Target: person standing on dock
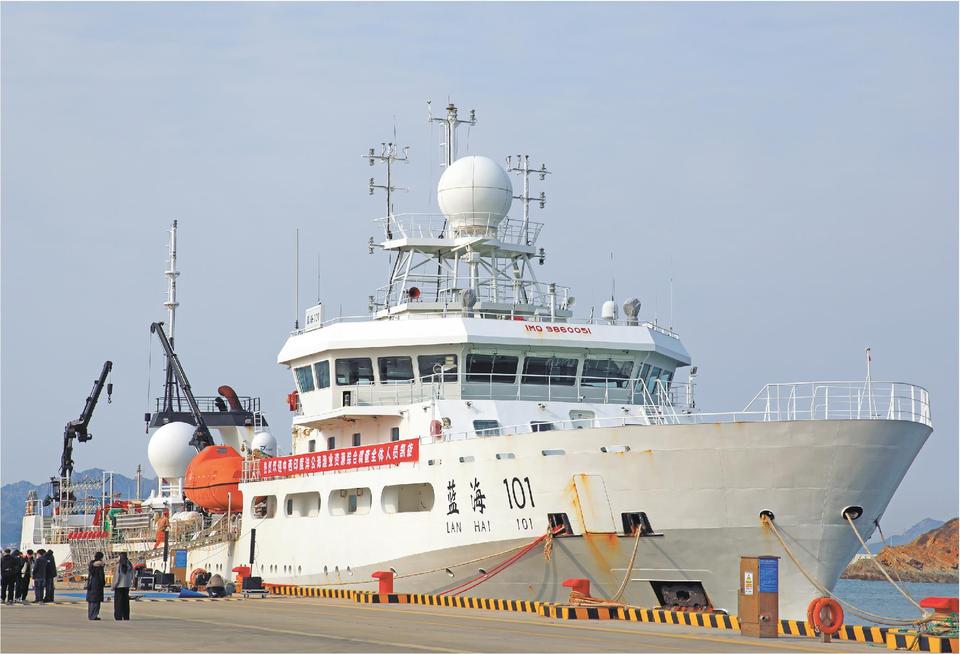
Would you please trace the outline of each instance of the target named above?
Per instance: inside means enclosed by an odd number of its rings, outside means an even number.
[[[43,603],[46,586],[46,560],[45,556],[46,550],[39,549],[35,558],[33,566],[34,591],[35,595],[34,603]]]
[[[57,574],[57,568],[54,556],[53,549],[47,551],[45,555],[46,559],[46,573],[44,597],[43,603],[54,603],[54,585]]]
[[[22,555],[22,571],[17,583],[15,601],[25,604],[27,603],[26,597],[29,589],[32,571],[34,563],[34,553],[32,549],[28,549],[26,553]]]
[[[14,557],[9,548],[3,550],[2,558],[0,558],[0,601],[9,604],[13,604],[14,591],[19,573],[19,561],[18,557]]]
[[[103,553],[99,551],[95,553],[94,558],[88,565],[88,573],[86,587],[86,600],[88,604],[88,620],[102,620],[99,616],[101,604],[104,599],[105,577]]]
[[[132,584],[134,576],[134,570],[133,566],[129,560],[126,552],[121,552],[115,573],[114,573],[112,586],[114,591],[114,620],[130,620],[130,588]]]

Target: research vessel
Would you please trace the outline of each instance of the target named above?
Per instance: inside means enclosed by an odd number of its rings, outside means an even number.
[[[369,164],[385,166],[386,183],[370,178],[370,192],[386,191],[386,211],[367,247],[390,258],[388,282],[368,297],[368,316],[328,318],[321,303],[309,308],[278,354],[277,362],[291,371],[291,439],[280,456],[255,398],[240,398],[230,389],[175,411],[174,404],[193,394],[170,347],[165,397],[151,417],[150,459],[160,482],[136,512],[120,506],[114,529],[98,533],[99,546],[131,551],[153,568],[175,570],[186,580],[194,570],[257,575],[268,583],[374,590],[376,571],[392,571],[399,591],[563,602],[570,596],[567,579],[589,579],[591,596],[609,598],[640,606],[736,612],[741,555],[778,555],[781,615],[797,618],[818,594],[762,519],[772,519],[803,567],[830,589],[860,546],[846,516],[868,537],[932,429],[928,391],[908,383],[866,380],[767,383],[739,411],[709,414],[696,408],[696,366],[677,332],[644,318],[639,299],[606,297],[578,316],[570,288],[538,279],[537,271],[550,260],[541,242],[544,225],[530,216],[547,199],[530,188],[552,174],[523,155],[507,158],[505,166],[485,156],[457,156],[457,127],[477,122],[451,104],[434,120],[441,128],[444,161],[436,192],[440,213],[395,213],[395,165],[408,155],[393,143],[367,152]],[[176,273],[168,273],[174,294],[166,303],[173,323]]]

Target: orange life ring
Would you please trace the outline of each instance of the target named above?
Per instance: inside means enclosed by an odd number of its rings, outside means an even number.
[[[202,573],[206,573],[206,570],[203,568],[195,568],[191,573],[189,579],[189,585],[192,587],[197,586],[197,577]]]
[[[815,627],[820,633],[831,635],[837,633],[840,629],[843,623],[844,614],[841,606],[835,599],[828,597],[823,597],[817,600],[814,606],[813,615],[813,623]],[[823,621],[822,614],[825,608],[829,608],[830,618],[831,621],[826,623]]]

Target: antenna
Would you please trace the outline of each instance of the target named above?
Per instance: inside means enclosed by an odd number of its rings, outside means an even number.
[[[409,147],[403,147],[401,154],[394,142],[386,143],[381,142],[381,154],[376,154],[375,148],[369,148],[368,153],[362,156],[368,160],[370,166],[374,166],[378,161],[386,164],[387,178],[385,185],[377,185],[373,176],[369,180],[369,192],[372,196],[377,188],[382,189],[386,191],[386,226],[388,239],[392,238],[391,224],[393,216],[393,210],[392,195],[393,191],[405,191],[409,189],[393,186],[392,171],[393,162],[397,161],[405,163],[409,162]],[[396,131],[394,127],[394,137],[396,137]]]
[[[295,330],[299,329],[299,260],[300,256],[299,235],[299,228],[297,227],[295,231],[295,301]]]
[[[321,256],[319,252],[317,254],[317,304],[321,303],[320,302],[321,292]]]
[[[456,158],[456,128],[462,124],[467,124],[474,127],[477,123],[475,110],[471,109],[469,115],[469,119],[463,120],[458,118],[458,109],[453,103],[449,103],[446,109],[446,116],[442,117],[434,117],[432,113],[432,105],[430,100],[427,101],[428,115],[428,122],[434,122],[443,124],[444,131],[442,135],[444,139],[441,143],[441,147],[444,153],[442,161],[442,166],[450,166]]]
[[[545,164],[541,164],[540,168],[529,168],[529,154],[517,154],[517,164],[513,165],[511,156],[506,157],[507,171],[519,173],[523,178],[523,190],[521,194],[512,197],[523,202],[523,227],[526,243],[530,245],[529,232],[529,205],[532,200],[538,202],[541,209],[545,208],[546,196],[544,192],[535,197],[530,197],[529,180],[530,174],[538,174],[541,181],[545,180],[547,174],[553,174],[546,168]]]
[[[673,328],[674,319],[673,306],[673,280],[672,275],[669,278],[669,324],[671,331]]]
[[[167,300],[164,304],[168,311],[168,323],[170,328],[169,335],[169,339],[173,344],[176,309],[179,305],[176,298],[177,284],[176,280],[180,273],[176,270],[177,252],[177,235],[178,221],[174,220],[172,225],[169,231],[170,235],[169,244],[169,265],[164,274],[168,282],[168,287]]]
[[[611,273],[611,295],[610,299],[615,301],[616,290],[615,279],[614,251],[610,251]]]

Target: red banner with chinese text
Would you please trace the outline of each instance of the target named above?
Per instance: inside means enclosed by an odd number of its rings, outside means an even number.
[[[419,461],[419,439],[406,440],[296,455],[267,458],[259,461],[260,478],[276,477],[368,467]]]

